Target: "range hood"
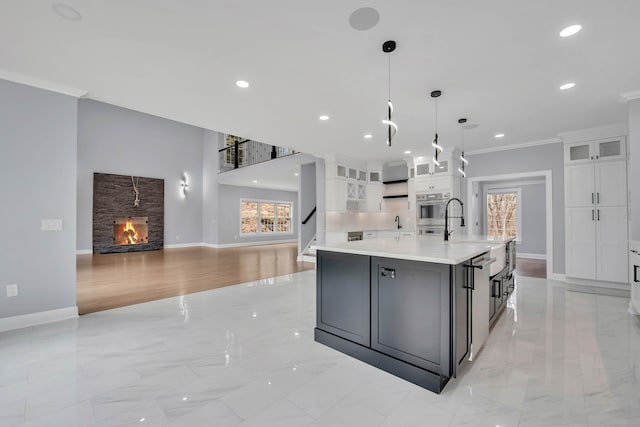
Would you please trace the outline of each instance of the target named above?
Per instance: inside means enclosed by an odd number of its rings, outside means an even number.
[[[397,161],[389,162],[383,164],[382,175],[383,183],[386,184],[406,182],[408,181],[408,167],[406,161],[402,160]]]

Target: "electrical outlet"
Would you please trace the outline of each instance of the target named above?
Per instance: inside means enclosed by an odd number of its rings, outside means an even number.
[[[18,285],[16,284],[11,284],[6,286],[6,291],[7,297],[14,297],[18,296]]]

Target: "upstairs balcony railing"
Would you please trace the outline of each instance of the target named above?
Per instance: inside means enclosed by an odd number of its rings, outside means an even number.
[[[238,141],[234,144],[219,150],[219,171],[220,173],[260,163],[271,160],[288,156],[296,153],[293,149],[275,146],[251,140],[245,140],[243,141]]]

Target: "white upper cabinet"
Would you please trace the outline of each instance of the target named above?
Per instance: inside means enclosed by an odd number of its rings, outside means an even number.
[[[594,149],[596,160],[609,160],[626,159],[626,150],[625,137],[616,137],[616,138],[596,140],[594,143]]]
[[[578,142],[565,144],[565,164],[589,163],[595,161],[626,159],[626,145],[625,136],[617,137],[592,141]]]

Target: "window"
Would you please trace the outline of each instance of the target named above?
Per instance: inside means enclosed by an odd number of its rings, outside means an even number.
[[[487,198],[487,236],[500,236],[515,237],[519,242],[521,226],[520,221],[521,215],[519,203],[520,203],[520,188],[515,189],[494,189],[488,190],[486,198]]]
[[[254,234],[292,233],[292,203],[288,202],[265,201],[241,200],[241,207],[240,211],[241,221],[241,235]]]

